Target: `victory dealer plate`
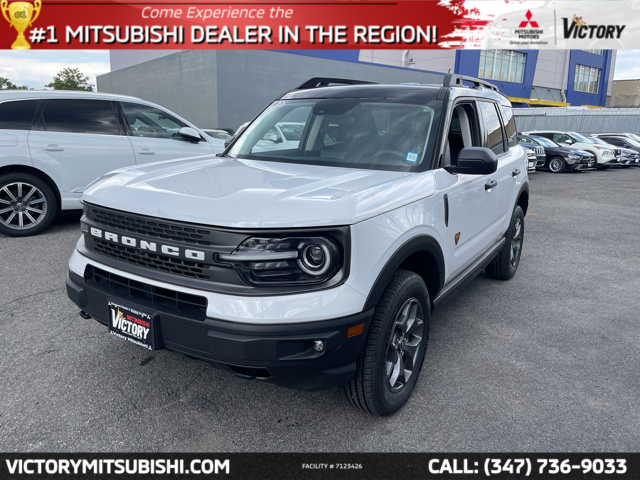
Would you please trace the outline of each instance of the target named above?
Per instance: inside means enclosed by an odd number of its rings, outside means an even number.
[[[152,350],[156,349],[154,319],[153,315],[134,308],[125,306],[116,302],[108,300],[109,320],[109,333],[143,347]]]

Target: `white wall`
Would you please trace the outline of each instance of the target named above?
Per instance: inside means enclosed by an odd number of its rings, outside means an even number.
[[[566,90],[567,86],[567,78],[565,78],[565,71],[568,67],[569,57],[569,51],[565,50],[539,50],[535,73],[534,74],[533,85],[543,87],[562,90]]]

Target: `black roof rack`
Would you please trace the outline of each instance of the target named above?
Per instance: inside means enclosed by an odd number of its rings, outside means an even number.
[[[444,75],[443,84],[444,87],[460,86],[464,86],[462,83],[466,81],[472,83],[476,87],[482,86],[498,92],[500,91],[496,85],[491,83],[484,80],[473,77],[455,74],[448,73]]]
[[[315,77],[308,80],[296,88],[296,90],[301,90],[317,88],[329,86],[330,84],[344,85],[376,84],[374,82],[364,81],[349,79],[331,78],[319,77]]]

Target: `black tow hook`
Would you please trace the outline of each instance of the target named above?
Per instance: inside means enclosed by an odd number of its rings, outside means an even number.
[[[89,319],[93,318],[89,314],[82,310],[80,310],[79,313],[80,317],[82,317],[84,319]]]

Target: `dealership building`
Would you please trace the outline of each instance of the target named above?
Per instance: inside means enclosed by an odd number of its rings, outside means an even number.
[[[305,50],[289,51],[249,50],[111,50],[110,55],[111,72],[97,77],[97,91],[132,95],[163,105],[202,127],[236,128],[254,116],[278,95],[299,85],[311,77],[328,77],[351,78],[384,83],[436,83],[441,81],[442,73],[450,72],[488,79],[510,98],[514,106],[526,108],[545,106],[608,106],[611,98],[616,52],[609,50]]]

